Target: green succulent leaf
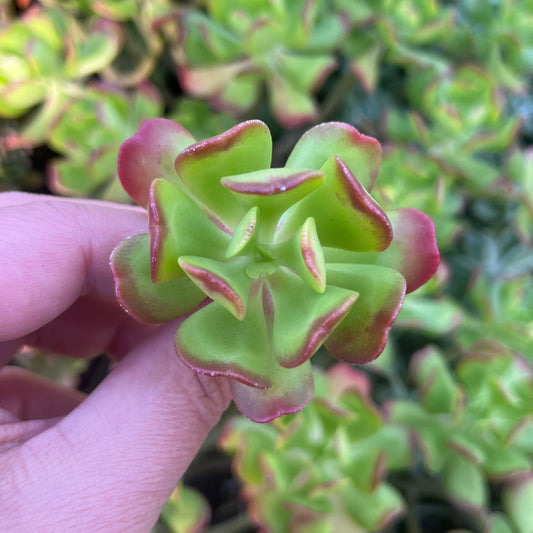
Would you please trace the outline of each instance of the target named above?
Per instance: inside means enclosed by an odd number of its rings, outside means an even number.
[[[260,215],[258,206],[254,206],[247,212],[234,230],[232,236],[225,253],[225,257],[229,259],[239,254],[245,253],[257,239],[257,230]]]
[[[533,500],[533,475],[529,474],[518,479],[505,488],[503,497],[504,507],[514,526],[519,533],[526,533],[532,530],[533,524],[533,517],[530,511],[530,505]]]
[[[245,316],[243,320],[239,320],[220,304],[214,302],[197,311],[185,320],[178,330],[176,337],[176,349],[179,356],[192,368],[203,374],[220,375],[232,377],[252,387],[269,388],[273,386],[273,373],[277,364],[272,348],[271,337],[268,330],[263,310],[263,299],[267,290],[263,280],[259,278],[251,284]]]
[[[271,371],[272,383],[270,388],[262,389],[251,387],[238,381],[232,381],[230,385],[235,403],[244,414],[256,422],[267,422],[284,414],[290,414],[301,410],[313,398],[313,378],[310,361],[306,361],[299,366],[292,368],[285,368],[276,364]]]
[[[484,477],[479,467],[460,455],[456,454],[452,454],[449,458],[443,470],[443,483],[445,491],[455,504],[472,511],[480,511],[487,503],[488,492]]]
[[[323,293],[326,288],[326,271],[324,255],[319,239],[314,218],[310,217],[294,235],[294,237],[273,247],[273,254],[284,264],[291,265],[291,267],[311,288],[319,293]]]
[[[245,266],[249,263],[249,259],[245,257],[240,257],[228,262],[217,261],[203,257],[181,256],[179,260],[179,265],[196,285],[210,298],[224,307],[241,322],[245,318],[248,294],[252,281],[245,273]]]
[[[332,286],[328,286],[323,294],[319,294],[308,286],[295,274],[284,268],[280,268],[272,275],[268,277],[266,282],[272,299],[272,307],[273,321],[272,325],[273,349],[279,364],[287,368],[298,366],[311,357],[318,348],[347,314],[357,298],[357,293],[351,290],[347,290]]]
[[[150,266],[150,246],[148,234],[139,234],[131,237],[122,242],[113,252],[111,259],[111,265],[116,282],[116,292],[118,301],[124,306],[133,317],[142,322],[153,323],[160,323],[180,317],[193,309],[205,299],[205,295],[190,279],[185,276],[169,282],[158,284],[154,284],[151,279]]]
[[[223,228],[232,228],[237,226],[245,212],[230,191],[223,187],[220,182],[222,177],[262,170],[270,166],[272,142],[269,130],[262,121],[252,120],[240,124],[220,135],[193,145],[181,152],[176,158],[175,167],[184,186],[197,203]]]
[[[446,413],[453,414],[457,406],[460,396],[449,369],[442,355],[439,350],[433,347],[428,347],[415,353],[410,362],[410,372],[421,393],[421,399],[424,406],[429,412],[436,413]]]
[[[356,523],[371,531],[382,530],[404,512],[404,502],[402,496],[395,488],[388,484],[382,483],[374,491],[370,492],[363,491],[357,488],[354,484],[350,484],[343,492],[343,497],[347,510]]]
[[[387,216],[361,185],[340,157],[331,157],[321,168],[326,177],[323,185],[292,208],[282,220],[279,232],[280,238],[295,231],[296,227],[301,226],[309,213],[313,213],[316,222],[319,238],[323,246],[361,252],[384,251],[392,241],[392,229]],[[335,213],[335,217],[330,216]]]
[[[336,358],[352,364],[368,362],[376,358],[383,350],[387,341],[390,328],[400,309],[405,293],[405,281],[402,275],[392,269],[367,265],[341,264],[326,264],[328,284],[359,292],[358,301],[326,342],[326,347]]]
[[[209,504],[199,492],[180,483],[176,489],[171,494],[161,512],[160,521],[168,528],[171,533],[200,533],[208,524],[211,514],[211,510]]]
[[[151,274],[153,283],[161,283],[175,279],[183,275],[183,271],[177,260],[184,255],[197,255],[204,254],[207,249],[209,257],[220,258],[224,256],[230,237],[211,222],[207,216],[197,205],[172,183],[163,179],[157,179],[152,182],[149,203],[149,226],[151,246]]]
[[[320,169],[333,156],[340,158],[344,164],[353,174],[362,186],[370,191],[377,178],[381,161],[381,146],[375,139],[362,134],[355,128],[347,124],[334,122],[330,122],[313,127],[302,136],[293,149],[286,163],[286,167],[295,168],[311,168]]]
[[[261,235],[263,241],[272,239],[281,216],[288,208],[321,186],[324,179],[324,174],[316,170],[280,168],[282,169],[266,169],[235,176],[227,176],[221,179],[220,183],[227,189],[233,192],[238,202],[246,209],[257,206],[261,213],[261,230],[267,235]]]

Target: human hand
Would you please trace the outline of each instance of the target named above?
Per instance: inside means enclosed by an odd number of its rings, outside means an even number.
[[[199,448],[210,428],[215,424],[231,399],[227,380],[196,375],[175,356],[173,340],[177,324],[157,327],[138,324],[121,310],[115,300],[112,275],[107,261],[115,245],[130,234],[146,232],[146,212],[136,208],[86,200],[72,200],[19,193],[4,193],[0,195],[0,399],[0,530],[7,532],[87,531],[126,532],[149,532],[165,502]],[[87,397],[7,364],[19,347],[24,344],[49,349],[69,356],[88,357],[105,352],[119,362],[96,390]]]

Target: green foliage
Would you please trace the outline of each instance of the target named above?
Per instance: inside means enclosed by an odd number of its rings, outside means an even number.
[[[189,0],[35,0],[31,2],[1,0],[0,9],[0,188],[129,201],[116,180],[116,160],[120,144],[135,133],[146,119],[163,116],[183,125],[196,138],[212,138],[250,117],[264,121],[272,131],[274,165],[284,164],[307,123],[342,121],[379,140],[384,151],[378,180],[371,195],[394,221],[395,209],[417,208],[433,219],[443,264],[426,286],[406,297],[384,353],[368,366],[373,390],[324,393],[338,378],[317,377],[317,396],[303,412],[260,427],[242,419],[230,425],[239,438],[230,445],[251,516],[267,531],[329,531],[375,531],[387,509],[405,510],[386,526],[386,531],[446,533],[451,530],[479,533],[528,533],[532,532],[531,373],[533,366],[533,252],[533,0]],[[393,458],[396,447],[376,438],[393,427],[403,435],[407,430],[416,444],[400,464]],[[161,313],[183,293],[160,285]],[[45,356],[27,364],[46,375],[51,356]],[[370,490],[367,482],[380,460],[379,482]],[[347,256],[326,248],[325,257],[329,263]],[[330,268],[330,278],[342,281],[344,271]],[[420,239],[414,231],[402,239],[412,244]],[[186,294],[194,299],[197,287],[188,286]],[[384,281],[375,276],[366,282],[377,285]],[[367,297],[364,305],[384,304]]]
[[[210,517],[210,509],[208,504],[199,492],[180,483],[173,492],[163,508],[159,521],[159,528],[153,530],[158,533],[162,533],[160,528],[164,528],[164,533],[198,533],[202,531],[208,522]]]
[[[120,40],[118,29],[109,21],[97,21],[86,28],[80,27],[77,21],[59,10],[53,9],[38,9],[28,13],[25,18],[15,21],[0,32],[0,116],[9,117],[19,117],[31,110],[34,106],[42,104],[38,113],[33,115],[23,131],[23,137],[32,143],[42,141],[46,136],[54,121],[58,118],[65,103],[79,92],[79,85],[92,74],[106,67],[118,53]]]
[[[317,109],[311,93],[320,87],[336,64],[333,53],[344,33],[343,20],[339,13],[331,12],[326,1],[308,2],[303,0],[255,1],[212,0],[207,3],[205,12],[186,8],[179,15],[181,33],[173,48],[178,65],[178,71],[183,89],[191,96],[208,99],[214,107],[239,114],[250,110],[260,98],[262,87],[266,86],[271,109],[279,122],[288,129],[317,119]]]
[[[382,413],[369,397],[369,378],[345,365],[337,364],[325,375],[315,373],[316,391],[314,399],[301,413],[282,417],[268,425],[257,425],[243,419],[237,419],[227,425],[221,443],[225,450],[235,455],[234,467],[245,485],[243,493],[255,520],[269,531],[319,531],[325,533],[341,531],[365,531],[381,529],[395,521],[404,509],[404,502],[400,493],[385,480],[385,471],[405,468],[412,460],[408,432],[398,425],[386,423]]]
[[[87,89],[83,98],[74,101],[64,111],[50,135],[50,146],[64,157],[51,163],[49,177],[51,188],[62,195],[91,197],[97,196],[105,199],[124,202],[127,197],[118,181],[117,170],[117,156],[121,144],[138,129],[144,120],[158,116],[163,112],[161,98],[155,88],[145,84],[132,94],[103,86]]]

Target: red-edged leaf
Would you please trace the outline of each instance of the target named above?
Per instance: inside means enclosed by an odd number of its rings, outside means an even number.
[[[141,234],[130,237],[117,246],[111,256],[111,266],[115,280],[116,295],[119,302],[129,314],[139,321],[150,323],[160,323],[177,318],[192,310],[205,299],[205,294],[197,288],[191,280],[185,276],[165,283],[155,284],[151,281],[150,266],[150,247],[148,234]]]
[[[312,399],[314,389],[312,372],[310,362],[306,361],[305,363],[295,368],[288,369],[276,365],[271,376],[272,383],[270,389],[257,389],[235,381],[230,384],[234,400],[240,411],[247,417],[256,422],[266,422],[285,414],[289,414],[299,411]]]
[[[197,286],[213,300],[219,303],[234,315],[238,320],[243,320],[246,313],[246,306],[251,280],[245,273],[245,267],[249,260],[245,257],[240,257],[228,262],[217,261],[203,257],[184,256],[179,259],[179,265]]]
[[[177,123],[171,120],[160,118],[154,118],[144,122],[136,134],[124,142],[120,149],[118,157],[118,172],[120,180],[125,190],[136,203],[144,207],[148,205],[150,186],[153,180],[157,178],[162,178],[170,181],[177,182],[177,178],[174,168],[174,162],[177,155],[185,148],[193,144],[195,140],[187,130]]]
[[[222,258],[230,239],[228,235],[216,226],[198,206],[172,183],[161,179],[155,179],[150,190],[149,211],[149,227],[151,246],[151,272],[153,283],[159,283],[171,280],[183,275],[183,271],[178,264],[178,258],[183,255],[202,255],[214,258]]]
[[[323,294],[319,294],[308,286],[295,274],[285,268],[279,268],[275,273],[267,278],[267,284],[271,294],[273,309],[273,346],[277,360],[284,367],[291,368],[301,364],[312,356],[315,352],[349,311],[357,298],[357,292],[332,286],[328,286]]]
[[[182,151],[176,159],[175,167],[183,184],[198,204],[223,228],[229,233],[242,219],[244,211],[231,192],[222,186],[220,182],[222,177],[246,173],[264,169],[270,166],[271,159],[272,141],[268,127],[262,121],[251,120],[239,124],[222,134],[195,144]]]
[[[272,386],[273,368],[278,365],[275,359],[271,344],[270,335],[265,320],[263,305],[263,293],[266,289],[262,280],[258,279],[252,283],[248,297],[248,304],[244,320],[240,321],[218,303],[214,302],[197,311],[185,320],[178,330],[176,337],[176,350],[180,358],[189,366],[198,372],[210,375],[222,375],[236,379],[252,387],[265,388]]]
[[[249,209],[255,205],[259,208],[261,215],[260,233],[263,240],[272,240],[274,232],[281,216],[288,208],[321,186],[324,180],[324,174],[318,170],[300,169],[274,168],[233,176],[222,177],[221,183],[224,187],[233,192],[237,200],[244,208]]]
[[[295,168],[312,168],[319,169],[333,156],[339,157],[367,190],[371,190],[377,178],[381,162],[381,146],[377,140],[362,134],[356,129],[348,124],[337,122],[331,122],[318,125],[306,132],[297,143],[289,157],[285,166]]]
[[[291,209],[283,219],[278,230],[280,238],[292,235],[296,229],[304,223],[308,216],[313,216],[316,222],[319,239],[323,246],[363,252],[385,250],[392,241],[392,227],[387,217],[383,211],[362,186],[342,160],[338,157],[332,157],[321,168],[326,177],[322,186],[306,197]]]
[[[410,293],[428,281],[436,271],[439,264],[440,258],[435,235],[435,230],[433,222],[427,215],[415,209],[409,208],[404,208],[389,212],[389,218],[393,228],[394,238],[388,249],[378,255],[376,264],[386,266],[399,271],[405,278],[407,285],[406,292]]]
[[[338,359],[353,364],[358,364],[368,362],[376,358],[384,349],[388,338],[388,333],[401,307],[405,292],[405,281],[402,275],[392,269],[370,265],[336,264],[326,264],[328,283],[351,290],[359,292],[358,300],[344,319],[334,331],[325,344],[329,351]]]

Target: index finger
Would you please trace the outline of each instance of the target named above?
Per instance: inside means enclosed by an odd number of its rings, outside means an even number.
[[[114,300],[114,286],[109,264],[109,257],[114,247],[127,236],[148,231],[146,211],[138,208],[88,200],[72,200],[54,197],[3,192],[0,196],[0,313],[0,342],[19,338],[37,329],[57,317],[74,303],[82,295],[93,294]]]

